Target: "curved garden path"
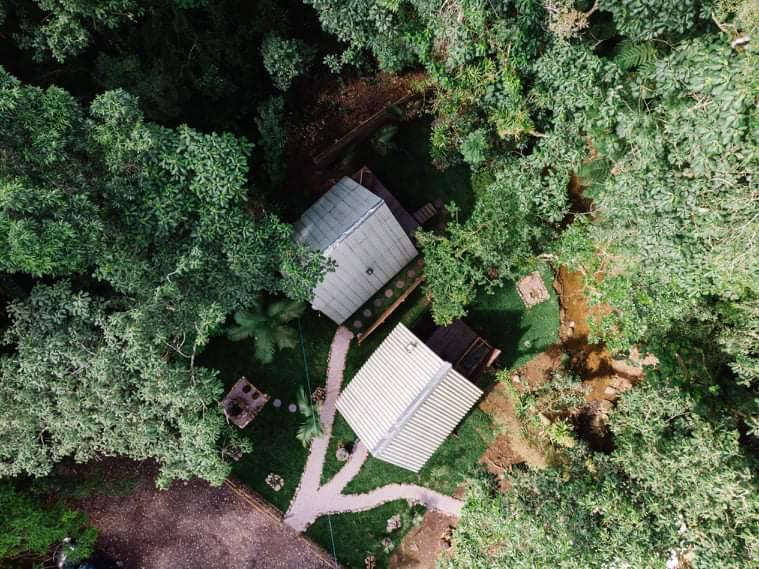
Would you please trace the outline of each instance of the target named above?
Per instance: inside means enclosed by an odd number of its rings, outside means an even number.
[[[353,335],[347,328],[339,326],[332,342],[328,361],[326,395],[320,414],[323,426],[323,435],[312,441],[309,456],[299,486],[284,518],[285,523],[298,531],[304,531],[319,517],[329,514],[369,510],[390,501],[404,499],[411,503],[420,503],[428,508],[458,517],[463,506],[461,501],[418,485],[402,484],[390,484],[363,494],[342,494],[342,490],[358,473],[368,457],[368,451],[360,441],[356,444],[350,458],[338,473],[324,485],[320,484],[323,469],[332,431],[336,410],[336,403],[343,379],[346,358]]]

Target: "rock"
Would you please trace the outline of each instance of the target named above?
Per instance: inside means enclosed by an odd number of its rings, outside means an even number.
[[[350,456],[350,454],[346,448],[345,447],[341,447],[336,450],[336,457],[338,461],[342,462],[346,462]]]
[[[618,393],[618,390],[614,387],[610,385],[604,389],[604,395],[615,397]]]
[[[401,528],[402,524],[401,518],[398,513],[387,520],[386,527],[386,533],[391,533],[397,529]]]
[[[284,485],[284,479],[279,474],[271,473],[266,476],[265,483],[269,486],[276,492],[282,489]]]
[[[599,414],[606,415],[613,407],[613,402],[606,400],[602,400],[598,402],[597,406]]]
[[[627,379],[623,377],[619,376],[615,376],[612,381],[612,384],[617,390],[622,391],[628,390],[632,387],[632,383]]]

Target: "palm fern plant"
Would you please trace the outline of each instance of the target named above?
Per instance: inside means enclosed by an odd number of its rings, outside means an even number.
[[[276,351],[287,348],[294,348],[297,344],[297,330],[288,323],[302,315],[305,309],[305,303],[284,299],[267,301],[260,299],[250,309],[238,310],[234,313],[235,325],[229,328],[226,333],[228,338],[233,341],[240,341],[253,338],[255,347],[255,357],[261,362],[267,364],[273,360]]]
[[[299,427],[296,436],[298,440],[300,440],[304,447],[308,446],[312,440],[323,435],[323,429],[318,408],[314,407],[307,396],[302,385],[297,392],[297,402],[299,410],[304,419],[302,424]]]

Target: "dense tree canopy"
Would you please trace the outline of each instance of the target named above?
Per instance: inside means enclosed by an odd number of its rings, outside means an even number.
[[[266,211],[246,211],[249,143],[228,134],[202,134],[185,126],[173,130],[144,121],[135,98],[120,90],[97,96],[86,113],[66,91],[52,87],[46,90],[26,86],[2,71],[0,91],[0,177],[1,183],[0,242],[8,253],[0,258],[2,271],[45,277],[94,277],[112,290],[107,300],[73,291],[64,282],[49,288],[38,284],[29,300],[8,309],[12,322],[4,341],[14,352],[2,362],[4,448],[2,466],[5,475],[46,474],[55,462],[68,455],[83,461],[99,453],[158,458],[162,465],[162,480],[199,475],[219,483],[228,471],[220,454],[226,428],[215,404],[221,387],[213,372],[194,367],[195,354],[232,311],[254,305],[261,291],[284,294],[305,301],[322,270],[320,257],[293,244],[290,227]]]
[[[319,118],[308,114],[332,104],[309,90],[377,71],[413,70],[430,119],[430,149],[435,167],[469,167],[475,193],[470,215],[450,203],[447,226],[418,233],[433,319],[443,325],[463,317],[480,293],[511,285],[542,261],[581,272],[592,315],[590,339],[620,357],[639,344],[658,355],[659,369],[622,397],[609,422],[612,451],[600,454],[582,444],[559,449],[549,469],[511,473],[512,491],[498,494],[485,479],[472,484],[449,566],[493,568],[544,567],[753,567],[759,554],[756,462],[759,445],[759,233],[757,74],[758,8],[754,0],[350,0],[219,0],[0,0],[0,293],[7,302],[0,310],[0,478],[15,477],[14,485],[0,483],[0,506],[13,514],[0,520],[0,557],[43,550],[82,523],[64,508],[44,510],[18,490],[29,476],[45,476],[63,458],[85,461],[104,454],[159,461],[159,484],[196,475],[219,484],[230,471],[225,457],[250,448],[227,428],[217,402],[223,390],[216,370],[200,367],[196,360],[211,336],[222,333],[236,313],[232,337],[258,336],[255,346],[264,362],[295,339],[286,321],[297,316],[325,270],[321,256],[292,242],[292,228],[278,215],[298,145]],[[574,374],[540,387],[542,401],[573,392]],[[389,125],[369,140],[386,151],[397,126]],[[316,423],[302,433],[304,442],[319,432]],[[17,535],[36,524],[26,542]],[[313,201],[306,191],[294,201]]]
[[[234,440],[228,440],[223,417],[216,404],[222,392],[213,371],[174,361],[168,348],[158,351],[144,339],[144,334],[136,327],[134,315],[128,311],[115,311],[111,304],[88,294],[73,292],[68,284],[62,282],[54,286],[38,285],[27,300],[9,306],[13,322],[3,337],[3,343],[15,347],[14,355],[0,357],[0,432],[0,476],[47,475],[55,463],[69,456],[81,462],[101,455],[125,455],[136,459],[155,458],[161,463],[160,483],[198,475],[219,484],[229,473],[222,454],[223,446],[239,444]]]

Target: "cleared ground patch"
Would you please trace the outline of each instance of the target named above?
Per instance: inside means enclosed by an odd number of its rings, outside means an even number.
[[[120,561],[126,569],[205,569],[209,568],[304,569],[325,569],[334,566],[310,544],[264,509],[258,509],[226,486],[214,488],[202,481],[176,482],[166,491],[157,490],[154,483],[155,467],[150,464],[119,461],[120,475],[126,469],[133,469],[139,481],[133,491],[126,495],[112,496],[92,496],[77,503],[77,507],[88,515],[90,521],[99,531],[97,549],[115,561]]]

